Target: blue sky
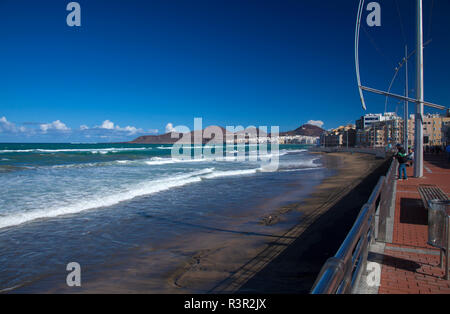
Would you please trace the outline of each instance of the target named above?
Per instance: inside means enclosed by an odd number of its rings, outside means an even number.
[[[68,0],[0,0],[0,142],[88,142],[128,140],[143,134],[164,133],[167,124],[193,126],[193,117],[202,117],[205,125],[277,125],[282,130],[291,130],[311,120],[322,121],[327,129],[353,121],[364,113],[360,106],[354,71],[354,31],[358,0],[295,1],[233,0],[163,0],[159,1],[125,0],[80,0],[82,27],[68,27],[66,21]],[[379,1],[382,9],[382,26],[378,28],[365,27],[361,32],[361,72],[363,83],[376,88],[387,89],[396,65],[403,56],[405,42],[412,48],[415,44],[414,31],[415,13],[414,2],[409,0]],[[425,51],[425,100],[449,106],[450,98],[448,92],[450,65],[448,54],[450,46],[449,24],[447,15],[450,10],[450,2],[441,0],[424,0],[425,40],[433,39]],[[367,95],[368,112],[384,112],[385,97]],[[402,72],[392,90],[403,94],[404,77]],[[402,114],[402,105],[391,99],[387,109]],[[414,61],[410,65],[410,89],[414,89]]]

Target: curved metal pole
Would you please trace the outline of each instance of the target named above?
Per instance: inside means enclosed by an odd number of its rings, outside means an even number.
[[[442,110],[447,110],[447,107],[431,103],[424,101],[423,97],[419,97],[416,99],[411,99],[411,98],[393,94],[389,92],[382,91],[364,86],[361,83],[360,73],[359,58],[359,49],[360,33],[362,13],[364,8],[365,0],[360,0],[358,10],[355,33],[355,66],[358,88],[363,109],[366,110],[366,106],[363,93],[363,90],[382,95],[392,97],[399,99],[404,100],[418,104],[418,107],[422,108],[421,114],[419,114],[419,117],[422,118],[423,112],[423,105]],[[420,46],[421,47],[416,50],[419,51],[418,55],[420,55],[422,60],[423,60],[423,38],[422,38]],[[420,90],[420,95],[418,91],[418,96],[423,96],[423,84],[417,84],[420,85],[416,90]],[[418,0],[418,8],[420,5],[420,15],[422,18],[422,0]],[[421,69],[423,75],[423,61],[421,66],[417,66]],[[421,82],[421,79],[416,80]],[[416,133],[418,128],[416,126]],[[421,35],[423,34],[418,31]],[[413,52],[408,58],[414,53]],[[423,21],[420,19],[421,23]]]
[[[367,110],[366,106],[363,93],[361,86],[362,86],[361,81],[360,75],[359,60],[359,42],[360,34],[361,22],[362,14],[364,6],[364,0],[360,0],[358,10],[356,25],[355,34],[355,66],[357,82],[360,96],[361,103],[364,110]]]

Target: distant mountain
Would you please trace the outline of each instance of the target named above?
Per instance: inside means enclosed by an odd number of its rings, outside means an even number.
[[[235,136],[240,135],[245,132],[252,133],[256,132],[258,136],[265,137],[268,135],[258,129],[248,129],[234,133],[228,132],[225,128],[216,126],[210,126],[203,130],[202,129],[203,139],[203,144],[208,143],[214,142],[223,143],[227,136]],[[139,137],[132,141],[127,143],[136,144],[173,144],[179,141],[182,137],[187,138],[191,137],[191,143],[194,143],[194,137],[195,133],[193,131],[188,134],[172,133],[168,133],[161,135],[153,135],[143,136]],[[220,131],[222,132],[223,139],[218,138],[215,142],[215,133]]]
[[[173,144],[181,139],[182,134],[178,133],[167,133],[162,135],[151,135],[143,136],[139,137],[132,141],[127,143],[136,144]],[[280,136],[292,136],[299,135],[315,137],[319,137],[325,130],[319,127],[310,124],[306,124],[293,131],[285,132],[280,133]],[[207,143],[216,142],[224,142],[220,139],[217,139],[217,141],[214,141],[215,137],[215,132],[221,131],[223,135],[223,140],[225,140],[227,135],[232,136],[234,135],[222,127],[212,126],[203,130],[203,144]],[[252,133],[256,132],[260,137],[266,137],[269,135],[264,132],[256,128],[257,129],[247,129],[244,131],[234,133],[235,136],[240,135],[244,132]],[[184,136],[188,138],[191,137],[191,143],[195,142],[194,141],[194,131],[188,133],[191,135],[185,134]]]
[[[172,138],[172,133],[165,133],[167,134],[159,135],[153,135],[141,136],[132,141],[131,141],[127,143],[134,144],[172,144],[179,140],[180,136],[180,134],[174,134],[175,138]],[[178,135],[178,137],[175,136]]]
[[[286,132],[282,132],[281,131],[280,136],[295,136],[297,135],[315,137],[320,137],[326,130],[323,129],[317,126],[309,124],[305,124],[292,131]]]

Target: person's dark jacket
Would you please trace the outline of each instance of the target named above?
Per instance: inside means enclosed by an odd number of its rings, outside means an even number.
[[[399,152],[394,155],[394,158],[396,158],[400,164],[404,164],[408,162],[408,158],[406,153],[404,149],[403,148],[399,150]]]

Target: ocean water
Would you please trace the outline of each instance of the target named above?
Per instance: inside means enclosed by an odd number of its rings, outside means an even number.
[[[84,273],[92,280],[101,269],[127,267],[130,255],[139,254],[140,247],[159,247],[167,251],[162,244],[182,235],[206,229],[212,231],[234,226],[247,231],[261,230],[257,220],[277,207],[303,197],[330,172],[322,166],[320,157],[308,153],[306,146],[281,145],[278,152],[266,152],[263,157],[276,156],[279,160],[279,168],[275,171],[266,171],[262,162],[249,158],[252,153],[248,146],[245,160],[229,156],[220,161],[203,156],[193,160],[172,159],[170,145],[115,144],[0,144],[0,292],[25,292],[46,291],[65,282],[65,264],[76,261],[88,268]],[[152,254],[159,254],[156,248]]]

